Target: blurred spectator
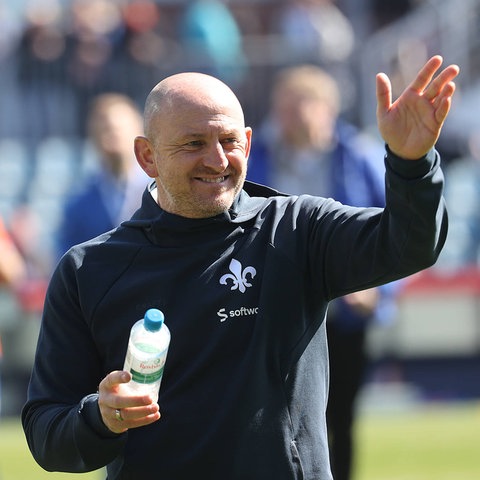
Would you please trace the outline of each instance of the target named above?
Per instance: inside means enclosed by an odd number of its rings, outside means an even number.
[[[165,5],[161,6],[153,0],[131,0],[123,6],[122,12],[125,31],[122,42],[118,46],[115,56],[116,62],[115,69],[116,89],[126,94],[139,103],[144,103],[144,91],[149,91],[152,85],[156,84],[159,79],[172,74],[181,58],[180,46],[176,36],[176,17]]]
[[[29,114],[24,116],[24,121],[27,126],[26,130],[31,140],[35,141],[48,135],[69,134],[74,127],[72,106],[73,98],[70,94],[70,88],[67,84],[66,75],[67,48],[63,21],[63,11],[58,0],[31,0],[26,4],[25,19],[26,24],[20,42],[18,52],[18,80],[21,87],[22,97]]]
[[[23,121],[21,112],[18,106],[19,91],[17,73],[17,63],[19,54],[18,47],[19,38],[23,32],[23,25],[19,14],[14,12],[13,6],[8,2],[0,1],[0,67],[1,71],[0,80],[0,90],[2,93],[2,107],[0,110],[0,137],[8,137],[19,130],[24,128],[25,122]]]
[[[278,21],[278,31],[285,39],[295,59],[299,62],[311,62],[325,65],[348,61],[353,51],[354,45],[354,32],[351,22],[335,4],[335,0],[287,0],[286,5],[281,12]]]
[[[89,102],[97,94],[112,90],[117,90],[116,85],[114,55],[116,47],[121,43],[125,30],[122,15],[120,2],[113,0],[72,0],[67,13],[67,33],[66,37],[68,62],[67,67],[67,78],[75,100],[77,126],[77,130],[82,136],[86,133],[83,129]]]
[[[421,0],[390,0],[387,2],[384,0],[370,0],[373,22],[373,29],[379,29],[395,21],[410,12],[416,4],[421,3]]]
[[[273,13],[272,2],[262,0],[258,2],[229,2],[229,8],[236,21],[243,36],[255,36],[268,35],[270,32],[271,20]]]
[[[41,312],[43,308],[44,292],[47,279],[50,275],[52,266],[52,260],[51,252],[46,247],[42,248],[39,244],[40,231],[44,222],[34,210],[28,202],[17,206],[12,213],[9,222],[11,235],[24,260],[27,275],[18,292],[21,302],[23,310],[31,312]]]
[[[0,222],[0,332],[3,339],[2,377],[3,383],[3,407],[2,412],[6,415],[17,415],[26,398],[27,386],[31,371],[45,295],[51,265],[46,257],[37,247],[38,231],[37,219],[28,206],[20,206],[11,214],[8,224],[8,232]]]
[[[296,65],[304,63],[310,63],[318,65],[328,70],[342,88],[343,106],[345,110],[350,108],[356,95],[356,86],[352,74],[352,57],[355,45],[355,34],[352,23],[338,7],[335,0],[288,0],[280,12],[276,28],[282,37],[285,44],[287,64]]]
[[[230,10],[223,2],[215,0],[189,1],[180,21],[179,28],[179,40],[184,48],[186,67],[216,76],[230,85],[235,86],[241,82],[246,72],[246,58],[243,51],[242,34],[235,18]]]
[[[136,209],[148,179],[138,167],[133,152],[133,137],[143,134],[142,117],[137,105],[128,97],[114,93],[105,93],[95,98],[91,105],[87,123],[87,131],[98,155],[99,167],[89,180],[76,191],[66,205],[58,234],[58,254],[63,254],[69,247],[105,232],[115,227],[123,220],[129,218]]]
[[[339,120],[340,104],[340,92],[334,78],[316,66],[305,65],[291,68],[281,72],[275,81],[271,99],[271,115],[265,124],[259,138],[254,139],[250,156],[248,178],[274,187],[290,194],[310,194],[331,197],[343,203],[358,206],[384,206],[384,185],[383,146],[359,134],[354,127]],[[380,288],[358,292],[336,300],[330,304],[327,321],[330,361],[330,389],[327,416],[332,468],[335,480],[347,480],[351,478],[354,448],[352,436],[355,411],[355,400],[363,381],[367,361],[366,352],[366,331],[372,321],[390,322],[394,312],[394,296],[397,285],[391,284]]]
[[[1,218],[0,219],[0,249],[1,253],[0,258],[0,285],[3,287],[14,288],[26,277],[26,267],[21,254],[15,244]]]
[[[445,246],[439,259],[437,267],[453,270],[462,269],[480,266],[480,133],[479,129],[474,129],[467,140],[465,155],[450,162],[445,170],[446,181],[445,192],[446,201],[449,208],[449,232]]]
[[[12,313],[5,307],[5,302],[11,303],[15,296],[15,291],[26,276],[26,267],[22,257],[15,245],[1,218],[0,219],[0,305],[1,309],[0,326],[0,332],[2,331],[6,323],[10,322],[11,318],[4,318]],[[0,363],[3,356],[3,351],[0,337]],[[1,387],[1,378],[0,381],[0,412],[1,410],[1,396],[2,392]]]

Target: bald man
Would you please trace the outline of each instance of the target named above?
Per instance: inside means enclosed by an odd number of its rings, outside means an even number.
[[[436,76],[443,59],[433,56],[398,100],[392,104],[390,82],[384,74],[377,75],[378,124],[386,144],[387,208],[354,208],[320,197],[283,195],[267,187],[244,181],[253,132],[245,125],[241,106],[231,90],[215,78],[195,73],[182,73],[163,80],[150,92],[145,109],[145,136],[136,137],[134,147],[138,164],[154,180],[145,191],[140,209],[117,229],[71,249],[55,269],[47,295],[36,359],[22,420],[29,446],[37,462],[47,470],[83,472],[107,466],[109,480],[154,478],[176,480],[204,477],[210,480],[331,479],[325,422],[328,381],[328,360],[324,319],[330,299],[401,278],[434,264],[446,237],[446,213],[442,198],[443,178],[434,146],[450,107],[458,66],[448,66]],[[122,369],[130,328],[151,307],[163,310],[172,338],[157,405],[149,396],[131,394],[124,386],[132,376]]]

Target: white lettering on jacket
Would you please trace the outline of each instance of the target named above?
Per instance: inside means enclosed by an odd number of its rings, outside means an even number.
[[[234,318],[250,316],[258,314],[259,308],[257,307],[241,307],[238,309],[228,311],[224,308],[219,309],[217,312],[218,317],[220,318],[220,322],[223,322],[230,318],[230,319]]]

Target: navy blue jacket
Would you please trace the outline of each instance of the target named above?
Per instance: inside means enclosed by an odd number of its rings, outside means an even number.
[[[36,358],[22,420],[28,444],[37,462],[47,470],[84,472],[108,465],[109,480],[154,478],[176,480],[205,477],[211,480],[331,480],[325,423],[328,382],[328,360],[324,320],[329,300],[353,291],[380,285],[429,267],[435,262],[446,238],[446,213],[442,197],[443,179],[438,156],[433,150],[427,157],[413,163],[386,155],[387,207],[364,209],[344,206],[332,200],[309,196],[283,196],[268,188],[247,183],[229,211],[209,219],[187,219],[164,212],[146,190],[141,207],[130,220],[112,231],[69,250],[54,272],[47,294]],[[100,380],[110,371],[122,368],[130,327],[151,307],[162,309],[172,336],[159,399],[162,416],[157,423],[116,435],[107,430],[99,414],[96,391]]]
[[[381,158],[380,145],[370,139],[363,138],[354,126],[342,121],[337,121],[334,134],[335,138],[334,147],[329,155],[327,174],[328,195],[346,205],[361,207],[383,207],[385,203],[384,167]],[[402,282],[394,282],[379,287],[379,302],[373,316],[355,310],[346,302],[339,298],[329,313],[329,320],[332,326],[340,332],[355,332],[366,329],[372,319],[381,324],[388,324],[393,320],[396,309],[396,296]],[[281,138],[272,139],[272,135],[279,135],[266,130],[253,143],[249,161],[248,180],[278,188],[273,182],[272,173],[276,166],[276,150],[284,148]],[[316,190],[301,193],[326,196],[326,193]],[[271,145],[275,150],[271,150]]]

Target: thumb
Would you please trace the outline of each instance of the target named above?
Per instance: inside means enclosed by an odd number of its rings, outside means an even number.
[[[99,387],[103,387],[106,390],[112,390],[120,384],[125,383],[129,383],[131,376],[128,372],[124,371],[113,371],[108,374],[101,382]]]
[[[391,106],[392,96],[392,90],[391,83],[389,78],[386,74],[382,73],[378,73],[376,77],[376,88],[377,110],[377,118],[380,118],[387,113]]]

